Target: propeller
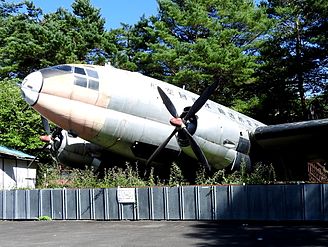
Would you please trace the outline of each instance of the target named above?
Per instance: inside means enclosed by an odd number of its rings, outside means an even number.
[[[41,153],[48,148],[50,144],[49,143],[45,143],[45,144],[39,151],[38,149],[38,153],[34,156],[33,160],[29,163],[27,167],[29,168],[35,161],[35,160],[39,158],[39,154]]]
[[[210,171],[211,169],[205,156],[202,150],[187,128],[189,121],[204,105],[211,95],[216,89],[219,83],[217,81],[211,85],[204,90],[200,96],[189,109],[187,113],[179,116],[176,109],[174,105],[170,99],[162,89],[158,86],[157,88],[160,96],[165,106],[173,118],[169,121],[171,125],[175,126],[175,128],[169,136],[154,152],[149,158],[146,163],[146,166],[150,165],[156,157],[165,147],[176,133],[183,133],[186,138],[187,138],[194,153],[197,158],[204,167]]]
[[[50,126],[48,120],[44,117],[41,115],[41,117],[42,123],[47,135],[50,135],[51,134],[50,130]]]
[[[43,126],[44,129],[46,133],[46,135],[44,135],[40,136],[40,140],[45,143],[42,148],[40,148],[37,154],[34,158],[28,165],[29,168],[35,161],[43,151],[48,150],[51,152],[52,156],[55,156],[55,152],[57,152],[57,150],[60,144],[62,137],[61,131],[62,129],[58,127],[56,127],[51,133],[49,122],[46,118],[41,115],[41,119]]]

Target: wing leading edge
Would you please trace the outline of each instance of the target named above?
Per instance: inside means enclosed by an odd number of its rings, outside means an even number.
[[[319,120],[313,120],[301,122],[290,123],[267,126],[261,126],[255,129],[253,133],[250,134],[252,143],[261,147],[263,150],[273,152],[279,152],[285,155],[297,155],[309,159],[316,159],[320,158],[324,159],[328,159],[328,119],[323,119]]]

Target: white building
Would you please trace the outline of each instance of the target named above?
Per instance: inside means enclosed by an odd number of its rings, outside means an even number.
[[[19,151],[2,146],[0,146],[0,190],[14,189],[19,188],[35,188],[36,174],[36,167],[37,165],[35,161],[31,165],[31,161],[35,159],[35,157]]]

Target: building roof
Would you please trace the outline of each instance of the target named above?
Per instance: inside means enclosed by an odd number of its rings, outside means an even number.
[[[20,151],[3,146],[0,145],[0,156],[5,155],[14,157],[18,159],[24,159],[31,160],[35,159],[35,156],[30,155]]]

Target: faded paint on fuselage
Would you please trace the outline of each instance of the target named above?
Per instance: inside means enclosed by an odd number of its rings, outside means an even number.
[[[180,114],[186,106],[191,106],[198,97],[196,94],[158,80],[144,76],[139,73],[126,71],[107,66],[69,65],[73,67],[88,68],[96,70],[99,76],[99,88],[96,90],[74,84],[74,73],[59,73],[43,77],[43,85],[37,102],[33,107],[45,117],[66,130],[72,131],[82,138],[106,148],[114,152],[130,158],[136,158],[131,150],[131,144],[137,141],[143,142],[158,146],[167,138],[174,128],[169,123],[170,115],[164,105],[157,91],[157,86],[161,87],[170,98]],[[248,133],[263,124],[255,120],[209,100],[197,114],[198,120],[197,128],[194,137],[204,152],[208,160],[215,168],[220,169],[232,163],[236,157],[236,150],[240,137],[249,139]],[[182,150],[174,137],[167,146],[169,149]],[[190,148],[185,148],[184,152],[193,157],[194,156]]]

